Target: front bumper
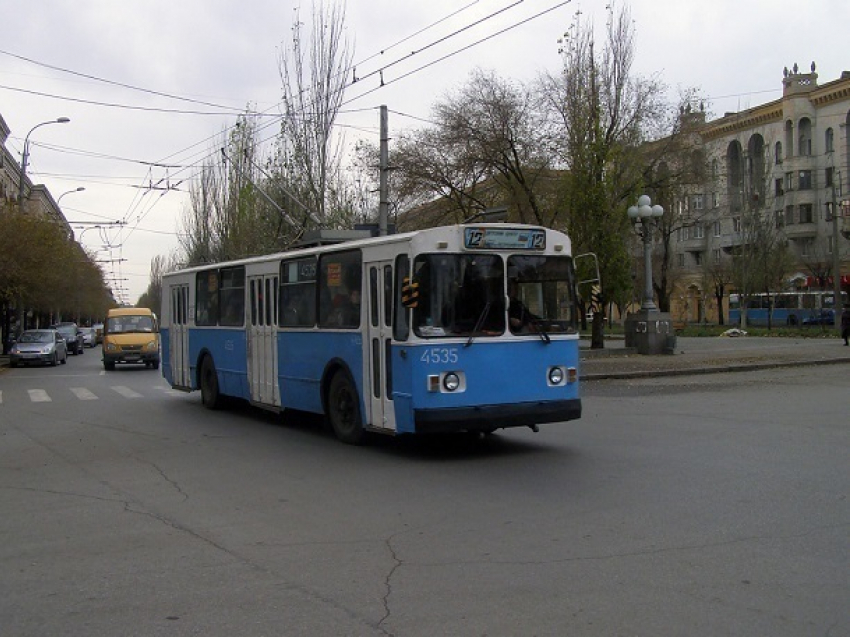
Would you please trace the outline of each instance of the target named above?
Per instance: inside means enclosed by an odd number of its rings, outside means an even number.
[[[103,352],[103,362],[112,364],[121,363],[125,363],[129,364],[136,363],[154,364],[159,363],[160,357],[158,352],[126,351],[120,351],[116,352]]]
[[[501,404],[429,410],[423,409],[414,410],[415,428],[416,433],[438,433],[464,431],[490,431],[501,428],[519,427],[571,420],[580,418],[582,409],[581,400],[578,398],[560,401],[544,401],[513,404]]]
[[[10,354],[10,365],[47,364],[52,362],[54,354],[52,352],[47,354],[36,353],[19,354]]]

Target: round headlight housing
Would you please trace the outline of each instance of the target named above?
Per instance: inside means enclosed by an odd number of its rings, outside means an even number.
[[[454,372],[450,372],[445,374],[443,378],[443,386],[445,390],[449,392],[453,392],[457,390],[460,386],[460,379],[458,375]]]
[[[551,367],[548,373],[548,379],[551,385],[561,385],[564,381],[564,370],[560,367]]]

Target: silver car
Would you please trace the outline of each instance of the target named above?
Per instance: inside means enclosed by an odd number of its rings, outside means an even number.
[[[56,330],[50,329],[25,330],[12,346],[10,353],[10,367],[16,367],[20,364],[30,364],[34,363],[56,365],[60,362],[64,365],[67,361],[67,348],[65,340]]]

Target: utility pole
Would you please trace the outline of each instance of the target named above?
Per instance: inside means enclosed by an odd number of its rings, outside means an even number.
[[[843,308],[841,293],[841,274],[840,267],[841,263],[840,252],[838,220],[838,206],[837,195],[841,196],[841,173],[837,172],[833,179],[832,188],[832,199],[831,210],[833,234],[833,243],[832,247],[833,257],[833,280],[834,302],[833,306],[834,314],[834,327],[841,337],[841,319]],[[836,181],[837,180],[839,193],[836,192]]]
[[[379,236],[386,236],[388,233],[388,173],[389,169],[388,162],[388,113],[386,105],[380,105],[380,143],[379,178]]]

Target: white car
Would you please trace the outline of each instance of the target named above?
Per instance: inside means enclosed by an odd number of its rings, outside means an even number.
[[[96,343],[96,332],[94,328],[85,327],[79,328],[78,332],[81,334],[83,341],[83,345],[90,348],[95,347]]]

